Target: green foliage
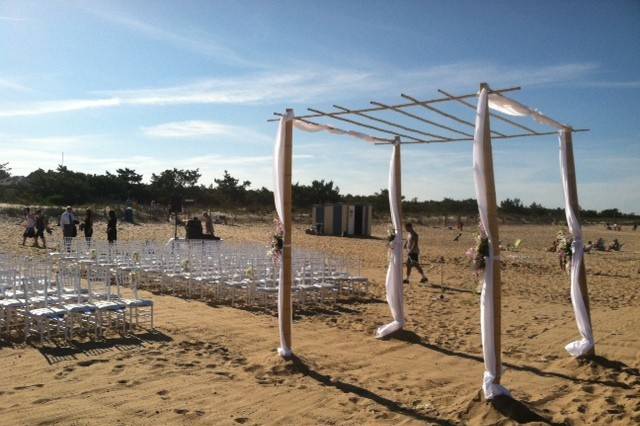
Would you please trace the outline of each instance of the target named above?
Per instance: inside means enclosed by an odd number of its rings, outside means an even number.
[[[273,192],[266,188],[251,189],[251,182],[238,180],[225,169],[222,177],[214,179],[215,185],[198,185],[201,175],[198,169],[170,169],[152,175],[149,183],[143,182],[143,176],[130,169],[117,169],[115,173],[87,174],[70,170],[62,165],[55,170],[37,169],[25,177],[10,176],[8,163],[2,163],[0,169],[0,201],[7,203],[46,205],[124,204],[128,200],[147,206],[152,200],[167,206],[174,195],[195,200],[196,206],[221,209],[242,209],[248,212],[267,214],[273,212]],[[370,195],[342,195],[333,181],[315,180],[309,185],[295,183],[292,188],[294,209],[305,211],[315,204],[342,202],[348,203],[371,204],[376,216],[387,216],[389,209],[389,196],[387,188]],[[419,201],[415,198],[403,201],[403,212],[409,216],[448,216],[455,215],[473,217],[478,215],[477,204],[474,199],[456,200],[445,198],[440,201]],[[526,207],[519,198],[503,200],[500,204],[499,214],[528,218],[540,218],[562,221],[566,218],[562,208],[548,209],[535,202]],[[618,219],[622,218],[635,219],[634,215],[623,214],[617,209],[608,209],[600,212],[593,210],[580,211],[583,218],[595,220]],[[156,211],[155,216],[163,216]]]
[[[8,163],[0,163],[0,183],[6,179],[10,177],[10,171],[11,169],[7,167],[8,165]]]

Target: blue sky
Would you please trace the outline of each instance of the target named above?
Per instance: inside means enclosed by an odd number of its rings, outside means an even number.
[[[206,185],[226,170],[258,187],[271,187],[271,155],[276,126],[266,121],[275,112],[291,106],[300,114],[309,106],[331,111],[333,104],[351,107],[366,107],[371,100],[400,104],[402,92],[424,99],[436,97],[438,88],[457,93],[472,93],[483,80],[495,87],[523,86],[510,96],[565,123],[592,130],[574,135],[580,198],[583,208],[601,209],[612,207],[640,213],[640,3],[636,1],[591,2],[585,1],[542,2],[319,1],[13,1],[1,0],[0,9],[0,162],[9,162],[15,174],[25,174],[37,168],[55,168],[65,151],[65,166],[93,173],[127,166],[149,176],[170,167],[200,168]],[[371,193],[385,186],[390,147],[372,146],[359,140],[330,135],[295,132],[294,179],[304,183],[321,178],[334,180],[344,193]],[[494,142],[494,150],[498,199],[515,198],[557,207],[562,203],[556,136]],[[403,147],[403,188],[406,198],[432,199],[474,197],[469,142]],[[473,121],[473,111],[450,109]]]

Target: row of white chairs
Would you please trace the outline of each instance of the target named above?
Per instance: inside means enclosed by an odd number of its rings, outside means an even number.
[[[277,298],[279,277],[279,265],[268,255],[265,247],[258,244],[234,244],[220,241],[200,240],[172,240],[163,245],[148,241],[119,242],[112,244],[99,241],[93,242],[82,239],[70,239],[64,241],[54,256],[72,263],[89,263],[106,266],[118,270],[136,271],[140,287],[161,293],[166,293],[192,298],[206,299],[217,303],[250,304],[275,307]],[[294,276],[293,288],[294,302],[305,305],[332,302],[341,297],[359,296],[367,292],[368,282],[366,278],[352,272],[354,268],[344,259],[304,250],[296,250],[292,256]],[[355,266],[359,273],[360,264]]]
[[[90,262],[68,262],[57,258],[47,259],[0,255],[0,335],[5,338],[39,338],[39,342],[62,339],[68,342],[78,338],[103,339],[114,333],[123,335],[142,330],[153,330],[153,300],[138,298],[137,285],[139,278],[135,272]],[[124,297],[121,290],[125,286],[131,287],[130,297]]]

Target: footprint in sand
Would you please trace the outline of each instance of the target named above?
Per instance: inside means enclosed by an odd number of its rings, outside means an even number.
[[[116,364],[113,368],[111,372],[115,374],[122,372],[125,368],[125,364]]]
[[[106,363],[110,361],[107,359],[90,359],[88,360],[80,361],[75,364],[81,367],[86,367],[90,366],[94,364],[101,363]]]
[[[174,411],[175,413],[183,415],[188,413],[190,411],[187,409],[174,409]]]
[[[12,388],[15,390],[24,390],[34,388],[41,388],[45,385],[43,384],[34,384],[32,385],[19,386]]]

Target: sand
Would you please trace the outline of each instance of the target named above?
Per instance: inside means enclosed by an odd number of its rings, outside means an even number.
[[[551,226],[501,226],[501,239],[506,243],[521,237],[524,242],[519,252],[503,252],[503,359],[507,370],[502,381],[511,391],[516,401],[500,400],[491,405],[481,400],[479,390],[483,368],[480,343],[478,295],[473,292],[477,284],[463,253],[472,244],[473,232],[467,230],[458,242],[452,241],[457,231],[420,227],[423,262],[430,268],[440,255],[445,257],[442,285],[449,288],[441,300],[441,288],[419,285],[416,274],[406,289],[407,330],[392,339],[382,341],[372,338],[375,328],[390,319],[383,292],[386,257],[384,225],[374,227],[375,240],[307,236],[297,224],[293,243],[362,261],[362,273],[372,280],[371,298],[295,314],[293,345],[299,358],[285,362],[274,353],[278,343],[276,318],[267,313],[142,292],[156,302],[157,333],[67,349],[41,348],[6,342],[0,349],[0,424],[121,424],[125,425],[194,424],[510,424],[520,422],[572,424],[640,424],[640,273],[640,232],[604,230],[600,227],[586,227],[586,239],[618,237],[625,244],[623,252],[587,254],[586,260],[598,357],[594,361],[581,363],[569,357],[562,347],[578,335],[570,304],[568,275],[558,269],[556,254],[544,252],[559,228]],[[228,241],[269,241],[270,224],[257,223],[217,227],[217,232]],[[13,220],[0,222],[0,251],[45,256],[46,250],[20,246],[20,228]],[[120,225],[120,239],[167,239],[173,232],[168,224]],[[440,284],[440,265],[429,272],[432,283]],[[95,235],[104,239],[104,224],[97,224]]]

